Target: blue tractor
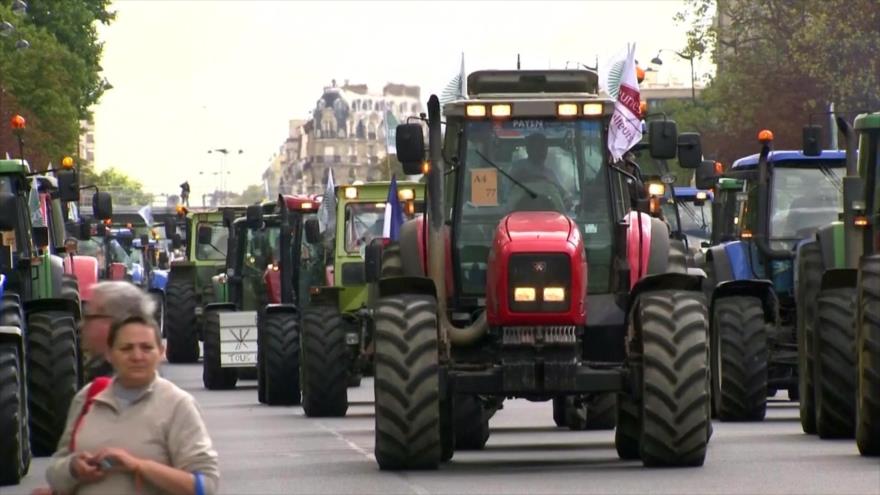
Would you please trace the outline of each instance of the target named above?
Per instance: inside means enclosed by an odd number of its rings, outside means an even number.
[[[767,397],[775,395],[778,390],[787,390],[790,400],[798,400],[799,343],[796,329],[805,309],[796,305],[795,254],[798,243],[813,236],[818,227],[836,220],[842,208],[839,196],[846,160],[844,151],[826,150],[815,156],[806,156],[802,151],[772,151],[772,133],[763,130],[759,137],[762,144],[760,153],[736,160],[720,178],[714,168],[698,170],[698,187],[705,187],[712,182],[719,191],[724,181],[725,199],[717,198],[712,208],[733,217],[719,220],[733,226],[738,238],[719,243],[708,249],[704,263],[708,279],[706,287],[710,297],[710,365],[714,412],[720,419],[730,421],[759,421],[765,417]],[[818,281],[798,280],[799,285],[818,285]]]

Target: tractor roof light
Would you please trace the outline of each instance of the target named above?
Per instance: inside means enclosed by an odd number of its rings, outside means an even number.
[[[661,182],[649,182],[647,185],[647,191],[650,196],[663,196],[665,193],[665,185]]]
[[[430,171],[431,166],[429,161],[424,161],[422,165],[422,174],[428,174]]]
[[[593,116],[602,115],[604,109],[602,103],[587,103],[582,106],[583,115],[588,116]]]
[[[557,106],[557,115],[561,117],[573,117],[577,115],[578,111],[578,105],[573,103],[558,103]]]
[[[716,175],[720,175],[723,174],[723,170],[724,168],[722,163],[718,161],[714,162],[714,170]]]
[[[497,118],[504,118],[512,116],[512,109],[510,104],[493,104],[491,107],[491,113],[492,117]]]
[[[346,199],[356,199],[358,196],[358,191],[356,187],[346,187],[344,191],[344,195]]]
[[[413,189],[403,189],[399,190],[398,195],[399,199],[403,201],[413,200],[415,195]]]
[[[487,113],[485,105],[477,104],[470,104],[466,106],[466,116],[473,118],[481,118],[486,117]]]
[[[11,125],[12,129],[17,130],[24,130],[26,127],[26,119],[22,116],[16,113],[11,119]]]
[[[772,132],[768,129],[762,129],[758,134],[758,140],[762,143],[766,143],[770,142],[774,140],[774,136]]]
[[[72,169],[74,166],[74,162],[73,158],[69,156],[65,156],[62,160],[61,164],[63,168],[68,169]]]

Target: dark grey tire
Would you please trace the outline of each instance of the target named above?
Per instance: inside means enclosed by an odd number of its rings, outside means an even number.
[[[300,379],[300,332],[298,314],[290,312],[274,312],[265,314],[260,330],[263,334],[261,339],[262,356],[264,360],[264,392],[265,400],[268,405],[297,405],[301,402]]]
[[[70,403],[78,388],[76,340],[74,320],[71,314],[58,311],[32,312],[28,317],[26,337],[27,349],[27,377],[29,390],[30,432],[31,448],[34,456],[48,456],[54,453],[65,426]]]
[[[707,334],[708,320],[705,300],[702,294],[685,291],[665,290],[645,293],[639,296],[637,311],[642,343],[642,395],[640,456],[645,466],[702,466],[706,456],[710,418],[709,408]]]
[[[678,273],[686,273],[688,265],[688,253],[684,243],[682,240],[674,239],[669,239],[669,248],[667,272]]]
[[[203,368],[203,385],[210,390],[226,390],[235,388],[238,380],[238,368],[221,368],[221,359],[220,311],[211,310],[204,313],[204,345]]]
[[[380,273],[380,278],[398,277],[404,275],[402,260],[400,252],[400,246],[399,242],[392,242],[383,249],[382,254],[382,261]]]
[[[23,369],[18,347],[15,343],[7,342],[0,342],[0,429],[3,433],[0,439],[0,485],[14,485],[19,483],[29,470],[30,460],[30,451],[28,444],[27,407],[23,384]]]
[[[72,300],[80,307],[81,304],[78,281],[74,276],[66,274],[62,275],[62,282],[60,294],[62,298]]]
[[[480,399],[476,396],[459,394],[455,396],[453,403],[453,415],[455,438],[455,450],[482,450],[490,437],[489,422]]]
[[[557,427],[567,427],[566,416],[566,403],[565,396],[559,396],[552,399],[552,406],[553,416],[554,422]]]
[[[800,420],[804,432],[810,434],[816,433],[816,408],[814,394],[814,341],[813,330],[816,318],[816,299],[823,269],[821,253],[817,242],[810,242],[805,244],[800,248],[797,267],[798,279],[796,307],[797,320],[796,329],[798,356],[798,392]]]
[[[718,418],[724,421],[761,421],[766,413],[767,392],[768,334],[761,299],[748,296],[731,296],[717,299],[714,304],[711,337],[711,357],[712,397]]]
[[[350,374],[348,352],[345,340],[345,325],[337,306],[312,305],[304,310],[302,329],[302,406],[307,417],[340,417],[346,414],[348,407],[347,387]]]
[[[613,393],[603,393],[599,394],[595,394],[588,399],[586,406],[586,420],[584,426],[584,430],[610,430],[615,428],[617,413],[617,394]]]
[[[863,257],[860,273],[859,292],[859,308],[857,346],[858,359],[857,376],[858,381],[857,392],[856,442],[862,456],[880,456],[880,256]]]
[[[194,285],[191,280],[187,280],[180,277],[171,277],[166,288],[165,306],[166,326],[166,355],[169,363],[196,363],[199,358],[199,337],[195,312],[196,306],[196,297]]]
[[[840,288],[820,291],[817,300],[817,318],[814,328],[815,349],[814,374],[814,394],[816,410],[815,416],[817,433],[822,438],[852,438],[855,430],[856,363],[855,340],[855,330],[856,294],[854,288]]]
[[[443,457],[444,449],[441,440],[441,415],[436,308],[434,297],[418,295],[399,295],[380,298],[376,307],[375,404],[375,457],[381,470],[435,469]]]
[[[617,417],[615,429],[615,445],[619,458],[625,460],[633,460],[640,459],[641,427],[641,418],[640,405],[630,395],[624,394],[619,394],[618,397]]]
[[[159,292],[151,292],[150,295],[156,303],[156,307],[154,315],[155,320],[159,326],[163,338],[166,337],[165,324],[165,308],[164,299],[163,295]]]

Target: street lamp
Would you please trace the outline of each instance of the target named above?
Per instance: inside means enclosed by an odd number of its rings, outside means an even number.
[[[651,60],[651,64],[660,65],[664,64],[660,58],[660,53],[664,51],[672,52],[681,58],[690,61],[691,77],[691,84],[692,102],[696,103],[695,92],[695,79],[694,62],[695,54],[687,55],[677,51],[670,49],[659,49],[657,55]]]
[[[220,186],[219,187],[221,194],[225,195],[226,185],[225,179],[227,175],[231,175],[228,171],[224,171],[225,167],[225,161],[226,157],[230,154],[237,154],[239,155],[243,154],[243,149],[238,149],[236,153],[232,150],[225,148],[216,148],[214,149],[208,149],[207,154],[220,153],[223,155],[220,166],[219,179]],[[213,175],[217,175],[216,173]]]

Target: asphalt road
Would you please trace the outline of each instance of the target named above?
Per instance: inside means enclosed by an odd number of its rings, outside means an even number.
[[[815,494],[880,494],[880,459],[859,457],[854,440],[821,441],[800,431],[797,404],[774,399],[764,423],[716,423],[706,463],[702,468],[674,469],[646,469],[638,462],[624,462],[617,459],[612,432],[572,432],[553,427],[550,404],[508,400],[491,422],[492,434],[484,452],[457,452],[452,460],[436,471],[397,473],[380,472],[372,456],[373,432],[372,380],[365,379],[361,387],[349,390],[351,405],[346,419],[306,419],[300,407],[268,407],[257,404],[255,382],[244,382],[234,391],[208,392],[202,388],[200,365],[165,365],[161,373],[198,397],[221,461],[221,492],[228,494],[348,494],[511,493],[534,494],[568,493],[773,494],[782,493]],[[33,461],[29,475],[20,486],[0,488],[1,495],[26,494],[43,483],[46,458]]]

